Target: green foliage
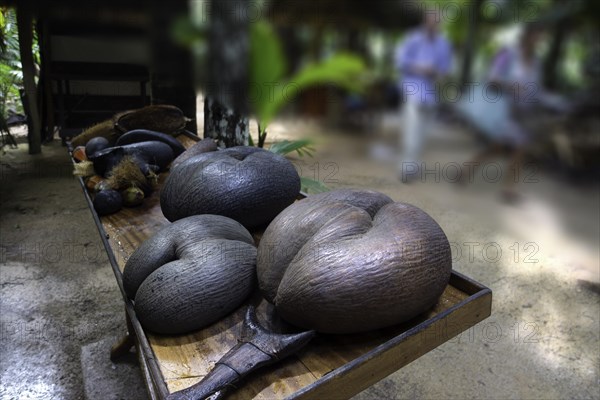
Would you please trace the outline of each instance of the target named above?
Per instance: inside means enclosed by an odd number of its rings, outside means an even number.
[[[171,35],[174,41],[183,46],[191,47],[200,43],[204,43],[206,38],[206,30],[196,24],[186,16],[182,16],[175,19],[171,27]]]
[[[250,56],[249,75],[250,79],[249,96],[250,104],[256,114],[257,119],[265,126],[271,121],[267,110],[268,106],[274,99],[274,92],[281,84],[281,80],[286,69],[286,63],[281,44],[271,27],[265,23],[259,22],[252,25],[250,32],[250,46],[251,44]]]
[[[360,76],[365,70],[365,65],[361,58],[350,54],[340,53],[324,61],[310,64],[301,69],[298,73],[288,79],[284,78],[286,63],[279,39],[269,24],[263,22],[253,23],[251,29],[250,80],[250,93],[251,106],[256,117],[263,126],[267,126],[281,109],[303,90],[316,85],[334,85],[352,91],[358,91],[362,88]]]
[[[277,154],[284,155],[296,151],[299,156],[305,156],[303,155],[311,156],[314,149],[312,146],[312,142],[308,139],[301,140],[291,141],[285,140],[275,143],[270,146],[269,151]]]
[[[22,88],[22,76],[16,20],[16,15],[14,9],[0,8],[0,111],[0,115],[5,118],[9,108],[14,108],[18,112],[22,112],[22,106],[20,100],[19,89]]]
[[[269,151],[277,154],[284,155],[291,153],[295,151],[300,156],[307,156],[312,157],[314,150],[312,146],[312,141],[308,139],[303,139],[301,140],[291,141],[285,140],[275,143],[270,146]],[[301,177],[301,190],[306,193],[318,193],[325,192],[330,190],[325,184],[317,180],[306,177]]]
[[[285,140],[275,143],[270,146],[269,151],[277,154],[284,155],[291,153],[295,151],[301,157],[306,155],[311,157],[314,150],[312,143],[309,139],[305,139],[301,140],[291,141]],[[327,186],[320,181],[305,177],[301,177],[301,190],[306,193],[318,193],[325,192],[330,190]]]
[[[331,190],[326,185],[319,181],[305,177],[301,177],[301,191],[302,191],[308,194],[312,193],[313,194],[326,192]]]
[[[258,147],[263,147],[267,134],[266,126],[270,123],[279,111],[302,91],[310,87],[321,85],[334,85],[352,91],[358,91],[362,88],[360,76],[365,72],[365,65],[359,57],[349,54],[337,54],[324,61],[310,64],[288,79],[283,78],[287,68],[281,44],[276,34],[267,22],[258,22],[251,25],[250,43],[251,47],[250,56],[250,82],[249,93],[250,105],[259,125]]]

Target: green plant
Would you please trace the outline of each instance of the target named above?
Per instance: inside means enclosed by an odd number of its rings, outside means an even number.
[[[20,54],[16,13],[14,9],[5,7],[0,7],[0,115],[6,119],[8,110],[12,109],[18,113],[23,113],[23,108],[20,96],[20,90],[23,89],[23,78]],[[39,71],[40,61],[39,46],[36,31],[33,30],[34,36],[32,49],[34,61]]]
[[[19,90],[22,86],[22,75],[19,50],[18,35],[16,24],[16,16],[14,10],[6,8],[0,8],[0,114],[3,118],[7,117],[8,108],[13,108],[18,112],[22,112]]]
[[[312,157],[314,149],[312,146],[312,142],[308,139],[299,139],[301,140],[290,141],[286,140],[275,142],[269,147],[269,151],[277,154],[284,155],[294,152],[294,151],[301,157],[306,155]],[[307,193],[319,193],[329,191],[328,187],[320,181],[306,177],[301,177],[301,190]]]
[[[307,155],[312,157],[312,153],[315,149],[311,147],[313,143],[308,139],[303,139],[301,140],[291,141],[285,140],[274,143],[270,146],[269,150],[277,154],[287,154],[296,151],[299,156]]]
[[[250,86],[249,91],[250,105],[258,123],[258,147],[263,147],[267,136],[267,127],[279,111],[299,93],[307,88],[319,85],[334,85],[352,91],[359,91],[362,87],[360,76],[365,70],[364,62],[359,57],[345,53],[337,54],[324,61],[309,64],[287,80],[284,76],[286,69],[286,62],[279,39],[269,24],[265,22],[258,22],[251,25],[250,40],[251,47],[250,56]]]
[[[250,107],[256,118],[258,127],[258,147],[263,147],[266,141],[268,124],[272,121],[279,111],[304,89],[319,85],[333,85],[351,91],[360,91],[363,85],[360,78],[366,69],[361,58],[350,54],[344,53],[337,54],[324,61],[309,64],[292,76],[286,79],[284,75],[287,67],[286,62],[279,39],[269,24],[265,22],[258,22],[251,25],[250,45],[250,86],[249,91]],[[313,149],[311,140],[304,139],[295,141],[283,141],[272,144],[268,150],[280,154],[287,154],[295,151],[300,156],[312,156]],[[303,191],[317,193],[329,190],[323,183],[303,176],[301,182]],[[251,144],[255,145],[251,137]]]

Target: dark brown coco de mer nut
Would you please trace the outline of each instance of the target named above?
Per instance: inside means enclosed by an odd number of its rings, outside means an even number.
[[[291,162],[281,156],[259,148],[243,146],[199,154],[184,161],[172,169],[161,191],[160,205],[163,213],[168,220],[175,221],[191,215],[208,214],[223,215],[238,221],[249,229],[268,224],[280,212],[297,199],[300,189],[300,177]]]
[[[219,320],[239,306],[255,287],[256,250],[252,236],[240,223],[226,217],[214,215],[200,215],[182,219],[163,228],[139,246],[127,261],[123,274],[123,285],[128,297],[134,300],[136,314],[144,327],[154,332],[165,334],[180,334],[199,329]]]
[[[266,299],[274,304],[279,314],[289,322],[298,326],[327,333],[352,333],[382,328],[403,322],[422,313],[434,305],[448,283],[451,272],[451,256],[449,242],[439,225],[424,211],[409,204],[393,202],[389,197],[374,191],[345,189],[311,196],[288,207],[268,226],[259,244],[257,268],[259,286]]]

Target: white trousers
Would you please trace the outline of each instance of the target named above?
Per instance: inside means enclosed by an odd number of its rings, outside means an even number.
[[[400,137],[402,149],[401,157],[399,161],[400,166],[404,163],[418,163],[421,157],[423,146],[431,124],[430,123],[433,116],[433,107],[428,105],[424,105],[416,101],[409,100],[402,105],[403,109],[402,114],[402,131]]]

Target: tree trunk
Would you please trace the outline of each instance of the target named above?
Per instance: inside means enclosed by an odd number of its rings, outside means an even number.
[[[246,15],[242,12],[247,4],[246,0],[229,0],[225,1],[211,0],[210,4],[209,53],[209,61],[207,91],[204,108],[205,112],[204,137],[211,137],[217,139],[219,147],[229,147],[239,145],[247,145],[249,141],[249,128],[248,119],[244,116],[247,112],[247,99],[248,77],[247,72],[249,53],[249,22]]]
[[[476,48],[475,43],[475,39],[479,22],[479,17],[482,0],[476,0],[471,3],[471,9],[468,14],[468,29],[466,41],[464,46],[464,50],[461,74],[461,84],[463,87],[470,83],[473,58]]]
[[[37,93],[35,78],[35,68],[32,50],[33,38],[33,21],[31,13],[26,8],[19,8],[17,11],[17,20],[19,43],[20,55],[22,68],[24,89],[26,95],[27,103],[26,109],[28,109],[28,130],[29,154],[37,154],[41,153],[41,127],[40,116],[38,108]]]
[[[557,67],[561,58],[564,40],[568,29],[568,22],[566,19],[562,19],[556,24],[549,51],[544,62],[544,85],[549,89],[556,89],[558,85],[557,72]]]
[[[206,97],[204,105],[204,137],[216,138],[218,147],[223,148],[249,144],[249,127],[248,118],[242,117],[231,109],[224,106],[212,97]]]

